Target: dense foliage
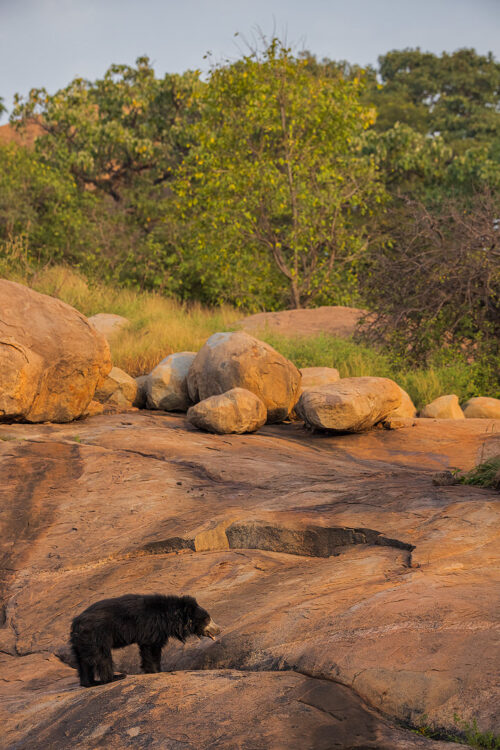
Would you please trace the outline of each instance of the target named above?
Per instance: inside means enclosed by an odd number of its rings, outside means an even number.
[[[290,52],[276,39],[235,62],[216,65],[204,81],[197,72],[157,77],[147,57],[139,58],[135,66],[114,65],[96,82],[77,79],[53,95],[39,88],[16,100],[11,122],[22,134],[24,126],[35,123],[40,132],[33,147],[0,144],[0,266],[8,248],[22,248],[24,262],[36,267],[61,262],[112,283],[209,303],[227,302],[251,310],[326,304],[366,305],[379,316],[374,331],[396,353],[422,362],[444,348],[471,361],[483,358],[490,382],[497,360],[499,301],[500,63],[467,49],[439,56],[415,50],[392,51],[380,58],[377,70]]]
[[[362,134],[375,121],[375,112],[360,103],[360,81],[312,75],[305,60],[299,60],[275,40],[260,59],[251,54],[234,64],[214,69],[201,97],[201,116],[192,130],[193,147],[181,170],[176,188],[182,220],[190,223],[193,248],[202,276],[218,296],[241,304],[298,307],[312,303],[345,302],[356,293],[356,263],[366,248],[367,218],[384,194],[373,156],[364,153]]]

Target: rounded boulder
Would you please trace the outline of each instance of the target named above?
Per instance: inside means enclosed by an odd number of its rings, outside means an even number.
[[[267,416],[267,412],[263,403],[254,393],[242,388],[233,388],[225,393],[207,398],[199,402],[188,410],[187,417],[189,422],[200,429],[213,433],[224,434],[236,433],[238,434],[254,432],[265,424]]]
[[[401,390],[397,384],[390,379],[374,377],[342,378],[337,383],[309,388],[303,392],[295,408],[298,415],[309,427],[339,432],[362,432],[385,420],[401,403]]]
[[[197,354],[189,371],[187,382],[189,395],[192,401],[196,403],[212,396],[222,394],[234,388],[243,388],[255,394],[263,403],[267,411],[267,422],[271,423],[283,421],[291,411],[297,399],[300,386],[301,376],[296,366],[267,344],[243,332],[217,333],[211,336]]]
[[[159,409],[167,411],[178,411],[185,412],[193,402],[189,396],[187,382],[188,373],[196,356],[196,352],[182,352],[169,355],[158,364],[147,377],[146,384],[146,404],[149,409]]]
[[[420,411],[419,416],[422,418],[449,419],[464,419],[465,416],[459,404],[458,396],[451,394],[439,397],[427,405]]]
[[[108,313],[98,313],[88,318],[89,323],[97,330],[104,335],[109,342],[122,329],[129,325],[130,321],[126,318],[120,315]]]
[[[336,368],[324,367],[308,367],[299,369],[301,376],[301,390],[317,386],[328,385],[337,382],[340,378],[339,372]]]
[[[0,419],[36,422],[69,422],[84,414],[94,395],[95,391],[111,369],[110,351],[107,341],[88,321],[82,314],[60,300],[36,292],[20,284],[0,279]]]
[[[500,399],[489,397],[476,397],[468,400],[463,407],[463,412],[466,418],[477,418],[500,419]]]
[[[113,367],[100,387],[96,390],[94,398],[97,402],[104,404],[111,404],[118,407],[129,408],[133,405],[137,398],[138,386],[136,380],[118,367]]]

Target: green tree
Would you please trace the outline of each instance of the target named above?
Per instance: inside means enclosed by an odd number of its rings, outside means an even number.
[[[20,129],[29,122],[36,122],[43,131],[34,144],[38,163],[69,180],[76,189],[75,201],[85,205],[87,252],[78,260],[89,270],[115,278],[122,283],[176,292],[176,277],[168,271],[177,257],[172,241],[172,228],[168,218],[170,202],[169,185],[180,161],[187,152],[186,124],[197,116],[193,91],[200,85],[197,72],[156,77],[147,57],[137,59],[136,66],[112,65],[102,79],[91,82],[79,78],[52,96],[43,89],[32,89],[26,99],[17,96],[11,122]],[[65,260],[75,262],[74,246],[68,249]]]
[[[92,194],[81,196],[72,177],[43,163],[32,150],[10,143],[0,146],[0,240],[13,241],[19,234],[27,237],[34,256],[40,262],[58,261],[65,260],[77,264],[81,263],[83,255],[88,252],[88,215],[97,200]]]
[[[74,79],[69,86],[50,96],[45,89],[32,89],[25,100],[17,94],[11,122],[20,129],[29,121],[36,121],[45,134],[37,139],[37,149],[48,163],[70,172],[81,188],[91,187],[109,195],[118,203],[124,198],[123,191],[135,183],[138,176],[146,176],[151,184],[157,185],[168,181],[179,159],[186,150],[185,130],[186,110],[192,105],[192,91],[198,80],[198,73],[170,75],[157,79],[147,57],[140,57],[134,67],[123,65],[112,65],[101,79],[92,82],[79,78]]]
[[[440,56],[422,52],[418,48],[390,52],[379,58],[379,72],[382,85],[372,90],[370,94],[380,113],[377,128],[383,131],[398,121],[405,122],[421,132],[430,135],[437,132],[459,152],[463,152],[471,140],[491,143],[500,137],[500,63],[496,62],[491,53],[485,56],[477,54],[473,49],[461,49],[450,54],[445,52]]]
[[[189,222],[189,233],[196,238],[192,249],[214,276],[225,278],[233,292],[236,268],[239,300],[251,305],[264,301],[254,289],[273,280],[275,298],[264,302],[297,307],[307,304],[346,300],[355,287],[354,264],[366,247],[366,217],[383,195],[373,157],[363,153],[361,133],[374,122],[374,111],[360,104],[361,81],[312,73],[307,60],[296,57],[275,38],[260,55],[252,53],[235,63],[214,68],[201,95],[201,117],[192,130],[193,148],[182,166],[176,187],[182,219]]]
[[[471,193],[486,187],[495,188],[500,185],[500,66],[491,53],[485,56],[477,54],[473,49],[462,49],[450,54],[444,53],[440,56],[414,49],[392,51],[379,58],[378,80],[369,75],[365,99],[376,106],[379,115],[374,129],[388,138],[381,139],[382,151],[389,141],[402,144],[410,128],[414,133],[413,140],[420,143],[417,156],[421,161],[426,152],[430,157],[426,170],[426,179],[419,184],[434,199],[438,193]],[[394,182],[394,159],[398,154],[395,150],[387,176]],[[426,146],[425,140],[435,142],[432,147]],[[399,163],[399,172],[403,166],[405,156]],[[431,180],[433,164],[437,167]],[[400,131],[393,131],[397,125]]]

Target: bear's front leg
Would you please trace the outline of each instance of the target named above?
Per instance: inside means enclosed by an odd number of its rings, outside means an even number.
[[[161,662],[161,646],[153,645],[139,645],[141,657],[141,667],[144,673],[155,673],[161,671],[160,660]]]

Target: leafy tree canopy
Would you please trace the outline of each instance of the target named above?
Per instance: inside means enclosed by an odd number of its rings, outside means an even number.
[[[360,104],[361,79],[317,74],[311,70],[308,61],[296,57],[275,38],[261,54],[253,53],[233,64],[214,68],[201,95],[201,117],[191,130],[193,147],[183,165],[176,189],[182,218],[196,226],[193,249],[208,278],[218,279],[220,294],[249,306],[262,296],[262,286],[271,280],[276,290],[268,303],[297,307],[314,302],[345,298],[354,286],[356,261],[366,246],[365,219],[383,195],[374,158],[363,152],[361,134],[375,122],[374,109]]]
[[[19,127],[30,121],[37,121],[46,135],[37,139],[37,148],[46,161],[69,172],[82,188],[91,186],[109,195],[117,202],[123,198],[123,190],[134,182],[137,177],[146,175],[150,184],[159,184],[170,179],[178,159],[186,149],[184,134],[186,120],[190,119],[194,88],[198,82],[198,72],[167,76],[157,79],[147,56],[137,59],[136,67],[125,65],[112,65],[102,79],[92,82],[77,77],[68,87],[50,96],[45,89],[32,89],[26,99],[16,95],[12,122]]]
[[[408,49],[400,51],[392,51],[379,58],[379,70],[382,86],[372,91],[371,95],[380,112],[377,128],[384,130],[396,121],[405,122],[421,132],[430,135],[439,132],[446,142],[452,143],[457,150],[463,150],[470,139],[489,141],[500,138],[500,63],[496,62],[491,53],[486,56],[479,55],[473,49],[462,49],[450,54],[445,52],[440,56],[422,52],[418,49]]]

